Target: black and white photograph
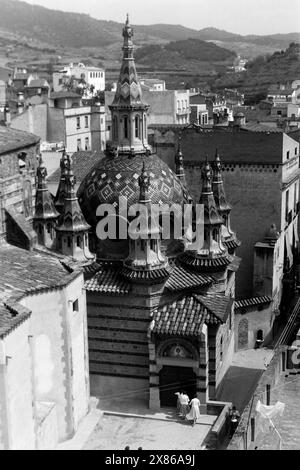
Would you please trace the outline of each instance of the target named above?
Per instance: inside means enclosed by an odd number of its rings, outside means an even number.
[[[201,451],[300,450],[300,0],[153,0],[147,3],[140,0],[0,0],[0,450],[97,451],[105,467],[144,468],[169,465],[200,469]]]

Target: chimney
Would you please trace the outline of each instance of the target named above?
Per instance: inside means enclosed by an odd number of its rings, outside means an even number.
[[[234,116],[234,124],[235,126],[239,126],[240,127],[245,125],[246,123],[246,119],[244,114],[243,113],[239,113],[235,115]]]

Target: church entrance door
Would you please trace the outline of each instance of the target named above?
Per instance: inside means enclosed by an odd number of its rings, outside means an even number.
[[[164,365],[159,374],[160,384],[160,404],[162,407],[167,406],[176,407],[177,398],[175,393],[181,391],[186,391],[190,398],[193,398],[196,392],[196,376],[192,368],[188,367],[184,367],[168,366]]]

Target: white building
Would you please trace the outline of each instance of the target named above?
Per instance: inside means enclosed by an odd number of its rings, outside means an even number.
[[[77,64],[75,65],[71,63],[70,65],[66,67],[62,70],[53,74],[53,88],[54,92],[63,90],[64,83],[72,76],[77,80],[86,82],[90,86],[94,86],[94,92],[104,91],[105,87],[105,73],[104,69],[96,67],[90,66],[86,66],[82,63]]]

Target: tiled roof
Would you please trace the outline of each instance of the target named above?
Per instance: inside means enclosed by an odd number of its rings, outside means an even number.
[[[162,335],[162,334],[185,336],[199,336],[202,331],[203,324],[217,324],[225,322],[230,311],[233,300],[220,294],[216,294],[208,296],[204,296],[195,294],[190,294],[182,297],[168,304],[163,305],[153,312],[153,318],[150,327],[150,332]]]
[[[226,247],[228,249],[235,249],[241,245],[241,242],[235,238],[228,239],[230,240],[223,239],[222,242]]]
[[[150,326],[151,333],[162,334],[168,334],[186,336],[200,336],[205,319],[206,314],[206,310],[202,304],[193,296],[185,296],[175,301],[171,304],[165,305],[153,312],[153,319]]]
[[[73,154],[71,158],[72,162],[72,168],[77,182],[81,182],[87,174],[93,167],[97,163],[104,157],[104,153],[100,151],[78,151]],[[61,172],[60,168],[52,173],[47,180],[48,182],[53,183],[58,183],[60,180]]]
[[[40,140],[40,137],[30,133],[10,128],[0,125],[0,154],[5,153],[28,146],[37,144]]]
[[[214,282],[214,278],[208,275],[195,272],[193,272],[182,266],[175,264],[173,268],[172,272],[169,278],[166,283],[165,288],[170,291],[174,292],[195,287],[206,286]]]
[[[186,251],[179,256],[180,261],[185,264],[195,269],[211,270],[216,269],[221,269],[228,265],[233,261],[233,257],[225,253],[224,256],[213,258],[201,257],[196,254],[197,253]]]
[[[245,124],[247,125],[241,126],[241,130],[253,132],[273,133],[282,133],[283,131],[284,130],[280,128],[270,127],[266,125],[264,125],[258,122],[249,122]],[[276,121],[278,118],[277,116]]]
[[[112,204],[115,208],[119,203],[119,197],[124,196],[127,200],[128,206],[138,202],[140,193],[138,180],[144,164],[150,179],[149,195],[152,203],[161,204],[181,204],[187,200],[187,193],[180,181],[167,164],[154,154],[147,156],[139,154],[132,158],[127,155],[121,154],[114,158],[108,156],[99,161],[88,173],[82,181],[77,194],[84,215],[87,221],[91,226],[95,226],[98,221],[96,215],[96,210],[100,204]]]
[[[225,322],[230,312],[233,303],[233,299],[221,294],[211,294],[207,295],[196,295],[196,297],[206,308],[209,314],[219,319],[222,323]]]
[[[89,292],[95,292],[107,294],[125,294],[129,293],[130,287],[130,282],[121,277],[120,274],[121,267],[106,266],[102,265],[96,273],[90,279],[86,280],[85,285],[85,289]]]
[[[67,285],[70,281],[78,276],[78,271],[71,274],[65,269],[57,257],[47,255],[35,252],[30,252],[11,245],[4,244],[0,249],[0,322],[1,328],[0,335],[7,334],[19,321],[23,321],[24,317],[29,314],[28,310],[18,303],[20,299],[27,295]],[[12,316],[10,312],[14,312]]]
[[[235,302],[235,309],[244,308],[248,307],[261,305],[266,304],[268,304],[272,302],[272,299],[268,296],[262,296],[258,297],[254,297],[247,299],[236,301]]]

